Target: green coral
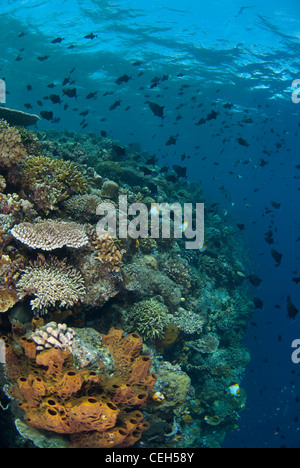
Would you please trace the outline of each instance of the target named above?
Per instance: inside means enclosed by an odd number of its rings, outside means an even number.
[[[163,337],[165,328],[169,322],[168,313],[168,308],[163,304],[155,300],[145,300],[136,304],[130,309],[129,313],[129,317],[132,329],[138,333],[142,335],[145,340],[151,340]]]

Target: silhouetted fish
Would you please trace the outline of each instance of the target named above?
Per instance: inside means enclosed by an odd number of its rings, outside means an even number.
[[[296,277],[292,278],[292,281],[296,283],[294,284],[296,284],[300,283],[300,277]]]
[[[291,297],[289,296],[287,296],[287,309],[288,315],[290,318],[295,319],[299,311],[291,301]]]
[[[277,251],[278,250],[272,249],[271,252],[271,254],[273,258],[278,265],[281,263],[282,258],[282,254]]]
[[[213,109],[207,116],[206,120],[209,121],[217,118],[218,114],[218,112],[214,111]]]
[[[40,114],[42,118],[47,120],[49,121],[53,119],[53,112],[51,111],[41,111]]]
[[[58,37],[50,42],[53,44],[56,44],[61,43],[64,39],[65,38]]]
[[[76,97],[77,97],[77,92],[76,88],[63,88],[63,94],[71,98]]]
[[[276,203],[275,201],[271,201],[270,203],[274,208],[279,209],[281,205],[280,203]]]
[[[240,138],[237,139],[238,143],[242,146],[248,147],[249,145],[247,142],[247,141],[240,137]]]
[[[273,234],[271,230],[270,230],[265,234],[264,238],[266,242],[270,244],[270,245],[274,243]]]
[[[262,309],[263,307],[263,301],[259,298],[255,297],[253,300],[253,302],[255,306],[256,309]]]
[[[173,165],[173,168],[176,173],[179,177],[186,178],[186,173],[187,169],[186,167],[182,167],[178,165]]]
[[[176,137],[172,136],[171,136],[165,144],[167,146],[176,145],[177,141]]]
[[[126,83],[132,78],[130,77],[129,76],[125,74],[125,75],[122,76],[118,78],[115,82],[116,84],[121,85],[122,83]]]
[[[28,91],[32,91],[32,87],[29,83],[29,85],[27,85],[27,89]]]
[[[250,280],[251,284],[257,287],[261,284],[262,280],[258,277],[255,275],[251,275],[247,278]]]
[[[49,97],[53,104],[61,103],[60,96],[55,94],[50,95]]]
[[[110,106],[109,110],[111,111],[115,109],[119,106],[120,106],[121,102],[121,100],[117,100],[115,103]]]
[[[96,97],[98,93],[99,92],[91,92],[93,93],[89,93],[86,97],[86,99],[91,99],[96,98]]]
[[[159,117],[162,118],[164,117],[164,106],[160,106],[157,104],[153,102],[149,102],[149,106],[152,111],[154,114],[154,115]]]
[[[32,105],[30,103],[26,103],[25,105],[24,103],[24,107],[26,107],[28,109],[32,109]]]
[[[47,60],[49,57],[50,56],[41,56],[37,57],[38,60],[42,62],[43,61]]]
[[[89,39],[93,40],[93,39],[98,37],[99,36],[92,34],[94,33],[90,33],[89,35],[84,36],[85,39]]]

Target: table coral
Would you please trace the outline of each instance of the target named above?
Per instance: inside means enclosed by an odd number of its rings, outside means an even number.
[[[65,246],[73,248],[78,248],[88,244],[88,238],[86,234],[84,226],[73,222],[64,222],[56,220],[42,220],[36,224],[34,224],[27,222],[17,225],[11,230],[11,234],[18,240],[24,244],[34,249],[40,249],[50,251]]]
[[[150,372],[151,358],[140,355],[143,344],[142,339],[136,334],[125,336],[122,330],[113,327],[107,335],[99,335],[98,340],[104,348],[107,348],[113,357],[115,370],[112,376],[107,376],[103,371],[103,364],[99,362],[98,369],[78,368],[74,366],[75,355],[68,349],[51,348],[35,355],[26,353],[20,355],[13,343],[8,345],[10,358],[7,362],[7,375],[11,384],[9,391],[11,397],[19,401],[19,408],[24,411],[26,423],[29,427],[69,436],[70,447],[100,448],[129,447],[139,440],[143,433],[149,426],[148,422],[144,422],[140,409],[145,406],[148,396],[156,381],[156,375]],[[29,340],[24,337],[23,341]]]

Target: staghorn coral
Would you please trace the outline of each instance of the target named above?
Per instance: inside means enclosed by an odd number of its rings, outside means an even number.
[[[134,305],[129,311],[129,315],[130,325],[131,329],[135,329],[139,333],[147,340],[152,340],[156,338],[162,338],[164,335],[165,329],[169,322],[168,313],[167,307],[163,304],[155,300],[144,300]]]
[[[56,257],[50,257],[45,261],[39,257],[36,261],[30,263],[26,268],[17,284],[17,290],[18,296],[21,300],[27,295],[34,295],[36,298],[30,302],[33,310],[37,313],[42,313],[50,307],[72,307],[77,302],[82,300],[85,294],[85,290],[84,281],[80,273],[68,264],[66,259],[59,261]]]
[[[88,238],[86,234],[84,226],[78,224],[74,222],[65,222],[54,220],[41,220],[35,225],[28,222],[22,223],[16,226],[11,230],[11,234],[18,240],[24,244],[34,249],[41,249],[47,251],[49,251],[66,246],[73,248],[78,248],[88,244]]]
[[[25,188],[30,192],[30,199],[38,208],[46,213],[58,209],[58,204],[62,201],[77,193],[81,194],[88,191],[88,185],[82,173],[74,163],[69,161],[57,160],[42,156],[27,157],[24,167],[23,181]]]
[[[141,338],[136,334],[125,336],[123,331],[113,327],[106,336],[98,334],[98,346],[108,350],[114,361],[114,372],[109,376],[103,372],[104,364],[98,360],[97,366],[92,369],[90,367],[80,368],[73,366],[76,359],[76,346],[72,351],[68,348],[64,350],[53,347],[31,357],[17,353],[13,344],[7,344],[9,358],[6,365],[6,374],[10,382],[9,393],[10,397],[19,401],[19,408],[24,411],[26,426],[31,428],[50,431],[50,437],[54,434],[60,434],[69,439],[69,447],[84,448],[118,448],[131,446],[140,439],[144,430],[150,426],[144,421],[140,409],[146,405],[147,398],[156,381],[156,375],[150,372],[151,358],[140,355],[143,344]],[[79,342],[81,332],[78,328],[76,335]]]
[[[97,253],[96,259],[103,263],[109,271],[114,271],[119,272],[121,267],[122,259],[122,254],[117,248],[113,239],[107,233],[102,236],[97,238],[93,243],[96,249]]]
[[[8,125],[4,120],[0,120],[0,167],[5,168],[10,168],[15,165],[25,161],[27,154],[26,150],[22,143],[21,133],[15,128]]]

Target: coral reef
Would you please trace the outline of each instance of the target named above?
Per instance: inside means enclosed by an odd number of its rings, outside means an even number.
[[[117,195],[126,195],[129,203],[144,203],[148,211],[157,203],[197,203],[205,201],[200,187],[159,166],[155,156],[144,153],[135,145],[126,148],[110,138],[69,132],[35,133],[0,122],[0,337],[5,349],[5,375],[0,375],[6,393],[12,398],[5,416],[16,419],[14,446],[119,448],[129,446],[159,448],[220,447],[227,433],[236,428],[238,415],[246,406],[246,393],[240,386],[250,357],[242,342],[253,307],[247,287],[248,265],[243,240],[216,210],[207,207],[205,219],[205,251],[186,251],[184,239],[174,239],[172,220],[170,239],[162,239],[162,221],[159,239],[151,239],[151,224],[146,239],[112,238],[106,230],[101,237],[97,230],[97,206],[106,200],[115,207],[118,215]],[[6,396],[0,395],[6,409]],[[234,396],[231,388],[240,388]]]

